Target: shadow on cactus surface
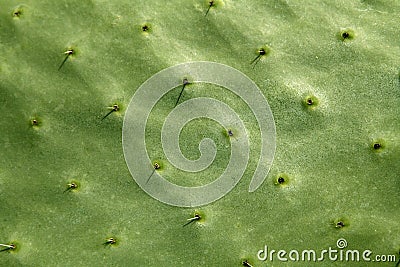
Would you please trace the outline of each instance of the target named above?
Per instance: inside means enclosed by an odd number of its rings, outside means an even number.
[[[399,1],[210,1],[197,0],[181,1],[72,1],[4,0],[0,5],[0,109],[2,116],[0,124],[0,266],[7,266],[290,266],[397,266],[400,258],[400,74],[399,21],[400,5]],[[276,150],[273,164],[265,180],[256,191],[249,193],[248,188],[260,156],[261,133],[251,109],[236,95],[213,84],[187,82],[176,108],[197,97],[213,98],[228,105],[239,115],[249,136],[249,161],[241,179],[231,191],[218,201],[200,207],[184,208],[164,204],[146,194],[133,179],[125,162],[122,145],[122,128],[126,110],[137,89],[150,77],[162,70],[182,62],[212,61],[233,67],[246,75],[258,86],[270,106],[276,125]],[[208,118],[198,118],[187,123],[180,133],[179,144],[183,155],[192,161],[200,158],[199,143],[205,138],[213,139],[217,153],[211,166],[195,174],[177,169],[168,160],[161,145],[161,127],[176,103],[181,90],[179,86],[163,96],[153,108],[146,126],[146,147],[155,171],[173,183],[185,186],[197,186],[210,183],[225,170],[237,130],[232,126],[232,135],[221,125]],[[360,253],[360,261],[331,260],[327,254],[324,260],[318,261],[321,251],[331,249],[342,251],[372,251],[367,262]],[[315,249],[318,259],[302,260],[301,252]],[[266,245],[272,257],[264,258]],[[300,251],[299,260],[292,260],[297,257],[293,250]]]

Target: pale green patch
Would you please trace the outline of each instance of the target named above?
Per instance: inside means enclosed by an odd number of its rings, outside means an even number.
[[[200,157],[196,160],[188,160],[182,153],[179,147],[179,138],[182,128],[193,119],[205,117],[213,119],[225,128],[228,133],[233,128],[240,134],[231,145],[231,154],[228,165],[222,175],[217,179],[209,184],[196,187],[187,187],[176,185],[164,178],[155,169],[146,149],[145,131],[148,118],[153,108],[162,97],[189,77],[193,83],[211,83],[230,90],[240,97],[251,109],[258,123],[261,132],[260,157],[249,188],[250,193],[254,191],[262,184],[268,173],[273,160],[275,149],[275,125],[271,110],[265,98],[257,86],[249,78],[239,71],[225,65],[211,62],[191,62],[174,66],[157,73],[140,86],[133,97],[128,107],[125,117],[123,131],[123,143],[125,159],[132,176],[142,189],[154,198],[171,205],[185,207],[193,207],[208,204],[224,196],[237,184],[246,169],[250,151],[247,131],[243,123],[234,110],[220,101],[202,97],[189,100],[179,105],[166,117],[162,130],[162,145],[168,161],[177,168],[189,172],[199,172],[207,168],[214,161],[217,152],[215,144],[211,139],[205,138],[199,144]]]

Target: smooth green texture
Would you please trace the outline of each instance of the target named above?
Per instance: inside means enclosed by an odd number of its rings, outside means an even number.
[[[255,254],[266,245],[276,249],[319,249],[335,246],[337,238],[344,237],[352,249],[368,249],[380,254],[399,254],[400,244],[400,146],[399,25],[400,3],[396,1],[221,1],[204,16],[208,7],[207,1],[93,1],[4,0],[0,5],[0,109],[2,116],[0,123],[0,243],[17,242],[17,252],[0,252],[0,266],[97,266],[241,266],[241,261],[247,259],[255,266],[360,266],[360,263],[300,263],[259,262]],[[250,165],[238,185],[221,200],[199,209],[205,220],[181,227],[196,210],[167,206],[149,197],[132,179],[123,157],[121,135],[124,112],[136,89],[147,79],[160,70],[183,62],[204,60],[227,64],[245,73],[260,87],[272,110],[277,128],[277,149],[272,169],[263,185],[252,194],[247,192],[258,154],[256,133],[250,141]],[[177,90],[160,103],[160,112],[155,117],[160,125],[179,94]],[[196,134],[203,125],[193,125],[180,137],[189,140],[193,136],[196,150],[198,145]],[[272,50],[253,67],[250,63],[265,45]],[[339,34],[347,28],[354,32],[354,39],[343,41]],[[290,179],[286,185],[276,185],[277,176],[283,172]],[[303,103],[311,95],[319,99],[317,106],[310,108]],[[100,121],[112,105],[117,103],[121,109]],[[76,51],[58,71],[67,49]],[[79,182],[80,188],[63,193],[71,181]],[[189,87],[181,102],[197,93],[194,87]],[[109,246],[102,245],[110,237],[116,237],[117,244]],[[20,4],[23,11],[18,18],[11,15]],[[155,146],[151,150],[162,158],[161,146]],[[334,224],[339,220],[345,221],[345,227],[338,229]],[[362,264],[376,266],[396,266],[393,263]],[[384,143],[381,149],[373,149],[374,142]],[[141,27],[147,23],[152,29],[143,33]],[[39,126],[30,126],[34,117],[39,121]],[[254,119],[246,116],[249,124],[254,126]]]

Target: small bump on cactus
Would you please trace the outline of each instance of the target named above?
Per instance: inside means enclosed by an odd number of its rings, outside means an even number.
[[[139,29],[143,35],[147,36],[148,35],[152,33],[153,31],[153,27],[151,23],[147,22],[140,24],[140,29]]]
[[[72,49],[67,49],[64,53],[65,57],[61,64],[60,65],[58,69],[59,70],[60,70],[71,55],[75,54],[75,51]]]
[[[102,243],[106,246],[110,246],[118,244],[117,243],[117,242],[116,238],[112,237],[109,238],[108,237],[104,243]]]
[[[106,118],[112,113],[116,112],[120,110],[120,106],[118,104],[114,104],[110,107],[107,108],[110,110],[101,120],[104,120]]]
[[[67,192],[74,191],[78,190],[79,186],[79,183],[76,181],[72,181],[68,183],[67,182],[66,188],[64,192]]]
[[[195,213],[193,217],[188,219],[187,218],[187,222],[182,226],[186,226],[202,219],[201,215],[199,213]]]
[[[269,55],[271,50],[268,46],[266,46],[259,48],[257,51],[257,56],[251,61],[250,66],[251,64],[253,69],[254,69],[258,62],[263,58]]]
[[[317,108],[320,103],[318,98],[316,96],[312,95],[309,95],[304,98],[303,103],[304,107],[309,110],[313,110]]]
[[[371,147],[374,152],[379,153],[384,151],[386,147],[386,141],[381,138],[379,138],[375,140],[371,143]]]
[[[350,225],[350,223],[348,219],[346,218],[337,218],[339,219],[335,219],[332,224],[333,224],[333,227],[337,229],[341,229],[348,228]]]
[[[21,18],[24,14],[25,10],[25,7],[21,5],[19,6],[18,6],[15,8],[14,9],[12,12],[12,14],[11,14],[13,18],[17,18],[17,19]]]
[[[289,175],[285,173],[281,173],[277,175],[274,181],[274,184],[281,187],[285,187],[289,185],[291,179]]]
[[[355,38],[355,34],[353,30],[351,29],[344,29],[340,31],[339,31],[338,35],[338,39],[342,41],[350,41],[354,39]]]

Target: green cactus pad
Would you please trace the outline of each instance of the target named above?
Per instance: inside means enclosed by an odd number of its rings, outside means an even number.
[[[352,0],[348,1],[219,0],[212,3],[202,0],[172,1],[99,1],[2,0],[0,11],[0,149],[0,245],[0,266],[247,266],[397,266],[400,259],[400,94],[399,1]],[[222,198],[200,207],[182,207],[165,204],[148,195],[135,180],[125,162],[122,134],[125,120],[130,116],[130,101],[148,79],[161,71],[180,64],[199,61],[225,65],[242,73],[257,86],[267,101],[274,118],[276,133],[276,149],[273,162],[261,162],[269,168],[257,190],[248,191],[262,154],[263,131],[251,108],[258,103],[248,103],[224,86],[196,81],[196,74],[180,73],[150,112],[145,130],[147,158],[135,159],[146,164],[145,180],[152,172],[179,186],[195,187],[213,183],[228,166],[232,147],[248,136],[248,160],[239,182]],[[197,118],[188,122],[180,131],[178,143],[183,156],[190,160],[202,159],[199,145],[205,137],[214,141],[216,154],[208,154],[209,167],[195,172],[178,169],[168,159],[176,156],[175,151],[165,155],[162,142],[162,130],[165,120],[173,109],[182,109],[197,98],[218,101],[231,108],[243,123],[244,130],[235,123],[224,125],[208,118]],[[347,253],[370,251],[369,262],[361,257],[359,262],[327,259],[314,262],[309,250],[321,251],[330,248]],[[265,258],[267,251],[275,250],[273,260]],[[297,255],[290,250],[300,251],[299,261],[288,259]],[[188,82],[177,102],[185,77]],[[303,250],[312,260],[301,260]],[[153,84],[155,92],[166,84]],[[79,187],[68,190],[71,183],[76,183]],[[196,220],[183,227],[192,217]]]

